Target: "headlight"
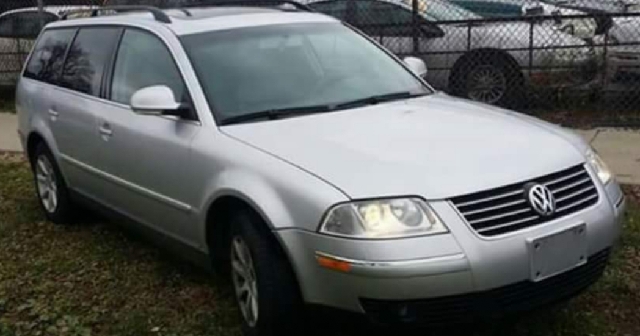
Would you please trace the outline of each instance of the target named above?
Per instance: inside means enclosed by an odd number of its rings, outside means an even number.
[[[397,198],[354,202],[337,205],[329,210],[320,228],[320,232],[331,235],[343,236],[355,238],[376,239],[394,238],[403,237],[435,234],[449,232],[445,226],[434,212],[423,200],[416,198]]]
[[[606,164],[597,153],[593,150],[588,150],[586,154],[586,158],[588,163],[595,171],[598,177],[603,184],[607,184],[611,180],[613,176],[610,170]]]

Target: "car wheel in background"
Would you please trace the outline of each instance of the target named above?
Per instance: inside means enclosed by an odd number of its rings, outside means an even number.
[[[524,87],[522,75],[517,67],[501,57],[497,57],[493,54],[478,54],[479,57],[468,58],[455,73],[455,77],[452,86],[455,95],[484,103],[506,107],[515,107],[524,95]]]

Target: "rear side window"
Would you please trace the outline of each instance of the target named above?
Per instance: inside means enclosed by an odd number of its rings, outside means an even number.
[[[44,32],[34,48],[33,52],[25,71],[24,76],[30,78],[54,84],[61,72],[64,61],[64,57],[69,44],[75,34],[75,30],[71,29],[52,29]]]
[[[60,84],[67,88],[84,93],[96,96],[100,95],[101,84],[105,68],[112,55],[116,42],[121,30],[118,28],[81,28],[78,33],[68,52],[64,67],[62,73]]]
[[[158,37],[146,32],[134,29],[127,29],[121,41],[114,68],[111,92],[111,100],[124,104],[129,105],[131,97],[137,90],[150,86],[159,85],[165,85],[172,89],[177,101],[185,103],[189,101],[187,91],[179,71],[170,52],[165,45]]]

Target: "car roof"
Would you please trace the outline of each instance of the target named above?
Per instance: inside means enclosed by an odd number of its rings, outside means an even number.
[[[155,20],[151,12],[133,12],[95,17],[77,18],[57,21],[50,24],[46,28],[104,24],[131,25],[147,27],[152,29],[164,26],[170,29],[177,35],[187,35],[201,32],[281,24],[329,22],[338,22],[338,20],[322,14],[304,11],[295,11],[278,8],[268,7],[226,6],[209,7],[178,9],[168,9],[162,11],[171,19],[171,23],[163,23]]]
[[[66,12],[77,10],[96,8],[89,6],[44,6],[43,9],[46,12],[60,16]],[[40,9],[37,7],[26,7],[22,8],[16,9],[6,11],[1,13],[0,16],[2,16],[16,13],[37,11]]]

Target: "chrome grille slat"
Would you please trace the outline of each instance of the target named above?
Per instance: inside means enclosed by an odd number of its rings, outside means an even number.
[[[579,190],[568,195],[556,199],[556,203],[560,203],[565,201],[571,198],[573,198],[582,194],[593,189],[595,189],[595,186],[593,186],[593,183],[585,188]]]
[[[563,181],[565,181],[572,178],[586,173],[586,171],[582,170],[577,172],[576,172],[566,176],[564,176],[554,180],[542,183],[546,186],[549,187]]]
[[[598,196],[597,194],[592,194],[592,195],[587,197],[587,198],[582,199],[570,204],[562,206],[557,209],[557,212],[563,212],[566,210],[582,204],[594,199],[595,198],[599,197]]]
[[[597,189],[591,177],[583,165],[577,165],[564,170],[522,182],[452,198],[451,202],[474,230],[484,236],[495,236],[541,224],[553,219],[571,214],[596,204],[599,197]],[[556,199],[557,208],[555,213],[549,217],[540,216],[532,209],[525,197],[525,186],[531,182],[543,184],[549,189]]]
[[[485,227],[477,229],[477,233],[482,233],[502,228],[521,224],[526,222],[529,221],[535,220],[540,218],[540,216],[536,215],[528,217],[515,221],[513,221],[508,223],[487,227]]]
[[[531,208],[526,208],[522,209],[505,213],[488,217],[478,220],[471,220],[468,222],[473,225],[482,223],[498,219],[515,215],[527,212],[531,212]]]
[[[591,181],[588,176],[583,179],[579,181],[573,183],[553,190],[554,195],[555,194],[574,187]]]
[[[516,190],[516,191],[508,193],[509,194],[503,194],[498,196],[481,199],[475,201],[471,201],[458,204],[457,206],[460,207],[466,207],[471,205],[475,205],[481,203],[488,202],[502,198],[505,198],[517,195],[523,192],[521,191],[523,190]]]
[[[484,208],[477,210],[469,211],[465,211],[465,215],[469,216],[472,215],[480,213],[498,210],[502,208],[508,207],[516,205],[522,204],[527,207],[526,202],[524,199],[519,199],[521,200],[514,201],[507,203],[502,204],[492,207]]]

